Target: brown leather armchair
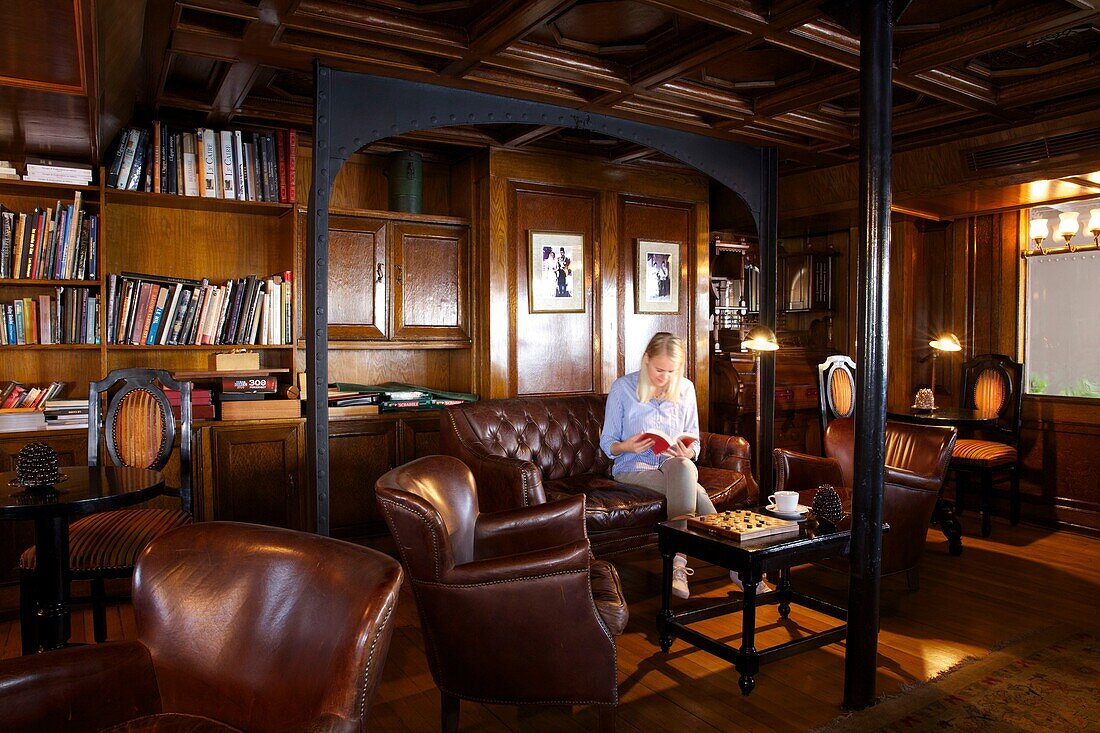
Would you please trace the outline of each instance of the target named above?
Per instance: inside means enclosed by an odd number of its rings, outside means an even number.
[[[612,460],[602,453],[599,445],[607,395],[592,394],[485,400],[447,408],[441,416],[441,452],[461,459],[474,473],[482,511],[489,512],[535,505],[577,495],[585,495],[587,528],[594,552],[600,557],[656,544],[656,525],[666,519],[665,497],[657,492],[616,481],[611,475]],[[702,432],[698,460],[699,480],[719,511],[757,505],[759,491],[751,473],[749,445],[743,438]]]
[[[403,572],[396,561],[380,553],[328,538],[271,527],[215,522],[183,527],[155,539],[139,559],[134,576],[133,600],[138,639],[73,648],[0,661],[0,721],[5,729],[27,733],[100,731],[260,732],[307,731],[331,733],[361,731],[383,667],[393,629],[392,620]]]
[[[948,463],[958,433],[955,428],[886,422],[883,521],[891,527],[883,537],[881,571],[883,575],[905,572],[909,589],[919,589],[918,564],[925,546],[927,531],[946,473]],[[818,486],[824,483],[832,484],[850,506],[854,452],[854,420],[841,417],[828,423],[823,441],[826,457],[812,456],[776,449],[777,490],[800,491],[800,503],[809,505]]]
[[[585,530],[584,496],[489,514],[481,514],[473,474],[461,461],[449,456],[428,456],[389,471],[376,482],[376,495],[413,587],[433,679],[441,691],[443,731],[457,731],[460,698],[486,703],[599,705],[601,730],[612,730],[618,697],[615,636],[621,633],[629,617],[617,574],[609,562],[593,560]]]

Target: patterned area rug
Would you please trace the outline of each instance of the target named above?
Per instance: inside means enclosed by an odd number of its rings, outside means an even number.
[[[965,660],[931,681],[884,700],[868,709],[839,718],[821,729],[821,733],[841,733],[847,731],[901,731],[916,733],[924,731],[1043,732],[1098,731],[1100,726],[1100,640],[1092,633],[1060,626],[1041,631],[1011,644],[982,658]]]

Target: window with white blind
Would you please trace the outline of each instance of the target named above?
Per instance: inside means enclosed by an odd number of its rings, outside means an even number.
[[[1030,252],[1026,260],[1026,288],[1025,381],[1027,394],[1095,398],[1100,398],[1100,252],[1095,249],[1096,240],[1092,228],[1100,229],[1100,199],[1032,209],[1029,213]],[[1067,242],[1063,234],[1074,233]],[[1058,253],[1048,253],[1057,247]]]

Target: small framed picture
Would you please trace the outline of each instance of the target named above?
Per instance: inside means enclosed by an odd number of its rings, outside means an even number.
[[[635,293],[636,313],[679,313],[679,304],[680,242],[638,239],[636,250]]]
[[[579,233],[553,232],[529,230],[529,274],[528,287],[530,312],[585,312],[583,267],[584,259],[584,236]]]

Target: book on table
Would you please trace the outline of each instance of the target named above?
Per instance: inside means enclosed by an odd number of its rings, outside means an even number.
[[[678,441],[681,441],[685,447],[690,447],[699,440],[698,436],[684,433],[674,437],[658,429],[649,429],[641,434],[641,439],[649,439],[653,441],[652,450],[654,454],[661,454],[665,452]]]

